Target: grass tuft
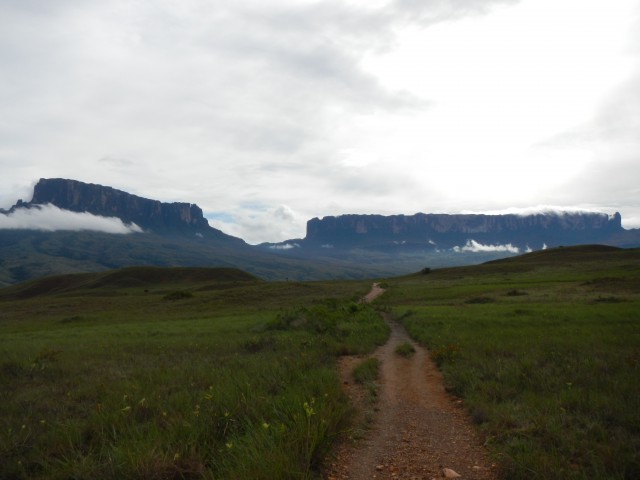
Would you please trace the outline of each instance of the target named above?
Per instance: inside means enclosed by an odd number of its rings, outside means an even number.
[[[415,352],[415,349],[411,343],[405,342],[396,347],[395,352],[395,353],[404,357],[407,358],[411,357]]]
[[[379,359],[375,357],[371,357],[361,362],[354,368],[353,373],[354,380],[358,383],[363,385],[377,380],[379,375],[379,368],[380,364]]]

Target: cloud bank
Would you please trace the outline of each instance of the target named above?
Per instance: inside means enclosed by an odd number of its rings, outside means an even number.
[[[485,245],[471,239],[462,247],[458,246],[453,247],[453,251],[457,253],[465,253],[469,252],[474,253],[497,252],[506,252],[516,254],[520,253],[520,249],[512,244],[498,245]]]
[[[0,214],[0,230],[7,229],[13,230],[20,229],[48,231],[64,230],[69,231],[95,231],[114,234],[142,233],[142,229],[135,224],[126,225],[118,218],[97,216],[85,212],[81,213],[64,210],[50,204],[45,205],[37,205],[31,208],[19,208],[8,214]]]

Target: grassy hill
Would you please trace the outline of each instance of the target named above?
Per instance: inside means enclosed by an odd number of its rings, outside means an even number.
[[[542,251],[472,267],[445,269],[390,280],[383,300],[416,339],[428,347],[432,357],[443,371],[449,391],[460,397],[486,439],[506,479],[588,478],[617,479],[640,478],[640,266],[640,249],[625,250],[599,246],[582,246]]]
[[[208,288],[229,288],[240,284],[260,282],[258,278],[241,270],[230,268],[174,267],[169,268],[153,267],[129,267],[110,271],[93,273],[58,275],[36,279],[0,290],[0,298],[19,298],[24,299],[47,295],[67,293],[77,295],[79,291],[86,295],[93,293],[105,294],[106,292],[125,288],[170,288],[187,288],[196,286],[201,289]]]
[[[371,281],[269,282],[235,269],[183,268],[129,268],[98,273],[50,277],[0,290],[0,478],[248,478],[259,479],[318,478],[323,458],[354,416],[341,390],[335,365],[340,355],[368,352],[385,341],[388,331],[374,308],[356,302],[369,289]],[[433,270],[385,280],[387,291],[376,303],[378,308],[390,310],[431,353],[445,375],[448,389],[460,398],[484,436],[505,479],[627,479],[640,477],[640,263],[640,251],[588,246],[548,250],[476,266]]]
[[[214,267],[239,268],[264,279],[271,280],[347,279],[366,278],[396,272],[391,261],[382,265],[372,262],[335,258],[309,259],[291,258],[245,245],[231,244],[208,238],[190,237],[179,235],[140,234],[118,235],[95,232],[70,232],[66,231],[48,232],[17,230],[1,230],[0,235],[0,287],[51,275],[106,271],[118,268],[137,266],[178,267]],[[412,271],[405,268],[402,272]]]

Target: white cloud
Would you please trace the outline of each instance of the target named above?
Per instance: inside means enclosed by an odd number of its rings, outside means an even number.
[[[270,248],[276,250],[288,250],[296,248],[300,248],[300,245],[296,243],[284,243],[286,244],[277,245],[273,245],[268,248]]]
[[[286,204],[269,209],[260,205],[249,204],[233,208],[230,213],[218,214],[206,214],[210,225],[229,234],[243,239],[250,244],[256,244],[264,242],[276,243],[288,239],[299,238],[304,236],[306,220]]]
[[[511,207],[502,209],[479,211],[465,210],[461,213],[474,214],[501,215],[513,215],[526,216],[542,214],[543,215],[562,215],[568,213],[592,213],[596,212],[601,213],[607,213],[602,211],[603,209],[596,206],[589,207],[589,206],[582,207],[578,206],[567,206],[565,207],[549,205],[534,205],[536,206],[520,207]]]
[[[458,246],[453,247],[453,251],[458,253],[469,252],[475,253],[494,252],[505,252],[512,253],[516,254],[520,252],[519,248],[514,246],[510,243],[505,245],[485,245],[475,241],[476,240],[468,240],[466,244],[462,247]]]
[[[142,233],[142,229],[135,224],[126,225],[118,218],[97,216],[85,212],[81,213],[64,210],[50,204],[45,205],[37,205],[30,208],[18,208],[8,214],[0,214],[0,230],[7,229],[21,229],[51,231],[64,230],[79,231],[83,230],[96,231],[114,234]]]
[[[146,198],[197,203],[204,211],[228,214],[215,226],[253,243],[301,237],[308,218],[347,213],[457,213],[467,209],[491,210],[542,203],[619,209],[624,217],[640,218],[640,198],[632,180],[638,177],[638,74],[640,64],[637,0],[328,0],[320,2],[309,0],[195,0],[146,2],[82,0],[4,0],[0,5],[0,206],[9,207],[39,177],[62,177],[111,186]],[[274,212],[282,205],[290,205],[296,216]]]

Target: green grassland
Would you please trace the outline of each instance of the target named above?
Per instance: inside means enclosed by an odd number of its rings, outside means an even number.
[[[369,282],[268,283],[232,269],[174,269],[132,268],[114,272],[64,276],[23,284],[0,291],[0,478],[168,479],[173,478],[313,478],[333,439],[346,427],[350,408],[341,391],[334,364],[339,354],[368,352],[387,339],[388,329],[374,310],[355,301],[369,289]]]
[[[505,478],[512,479],[625,479],[640,478],[640,251],[611,249],[604,247],[578,247],[545,251],[473,267],[438,270],[388,281],[388,291],[383,298],[413,337],[428,347],[432,357],[444,372],[448,390],[463,399],[474,421],[484,434]]]
[[[0,289],[0,478],[68,479],[119,478],[174,479],[315,479],[334,439],[351,426],[352,410],[341,390],[335,362],[340,355],[370,352],[388,337],[388,329],[374,308],[357,302],[370,288],[371,281],[267,282],[234,269],[157,269],[148,267],[49,278]],[[391,312],[429,352],[443,371],[448,390],[462,398],[505,479],[640,479],[640,251],[595,247],[574,247],[549,250],[476,266],[434,270],[384,281],[388,291],[374,303]],[[365,384],[375,378],[378,364],[363,362],[358,372]]]

